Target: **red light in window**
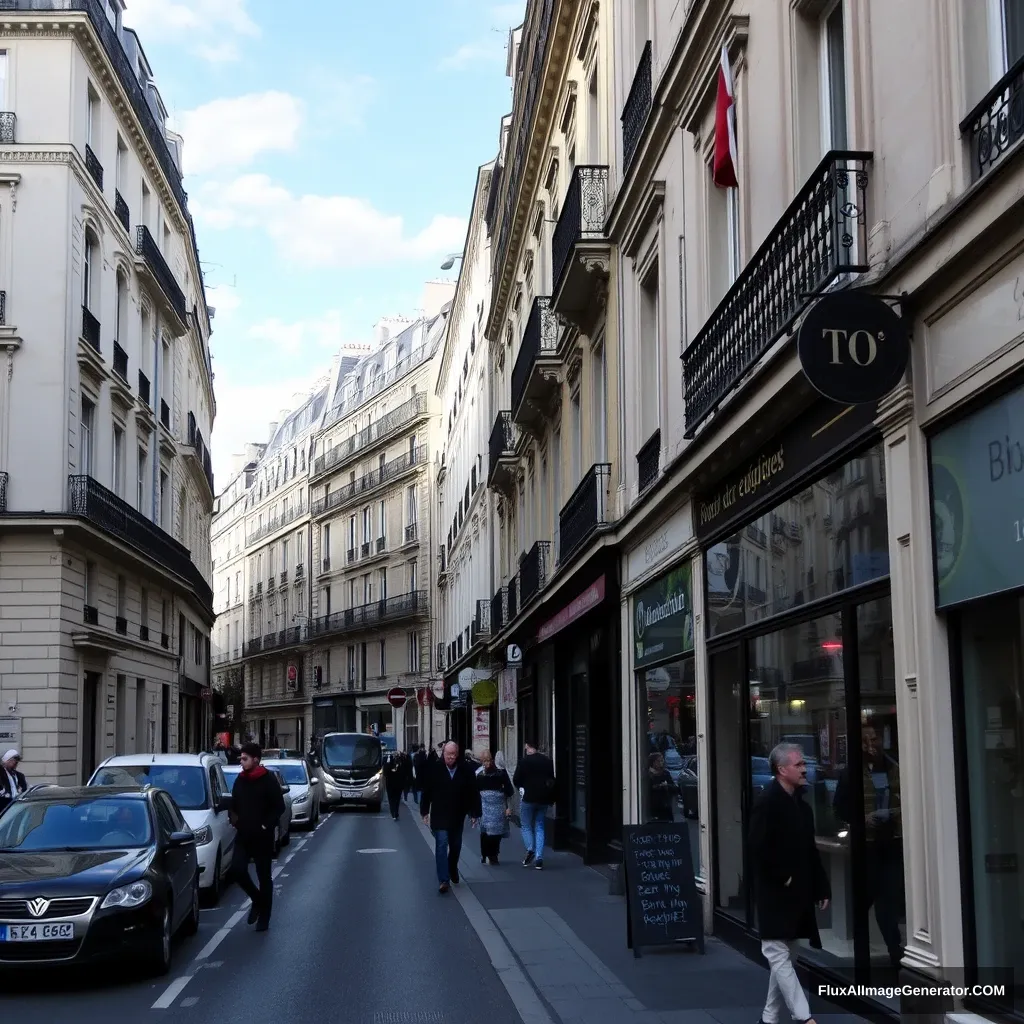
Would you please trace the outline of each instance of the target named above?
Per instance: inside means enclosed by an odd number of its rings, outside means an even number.
[[[843,649],[843,644],[839,641],[826,641],[821,644],[822,649],[829,652],[841,652]]]

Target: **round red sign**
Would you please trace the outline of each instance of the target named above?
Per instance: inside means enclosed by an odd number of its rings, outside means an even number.
[[[422,707],[428,707],[432,699],[432,695],[429,689],[422,687],[417,692],[417,702]]]
[[[387,699],[390,705],[394,708],[402,708],[406,704],[407,698],[406,692],[400,687],[392,687],[387,694]]]
[[[297,669],[294,664],[290,664],[287,669],[287,677],[289,682],[295,682],[297,679]]]

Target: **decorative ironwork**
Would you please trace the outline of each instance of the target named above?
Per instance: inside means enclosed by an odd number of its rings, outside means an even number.
[[[137,227],[136,254],[142,257],[147,267],[160,288],[175,314],[182,323],[187,323],[187,309],[185,296],[175,277],[148,228],[144,224]]]
[[[191,559],[190,551],[122,499],[89,476],[74,475],[69,477],[68,511],[71,515],[80,516],[108,534],[114,536],[185,580],[205,607],[213,613],[213,591]]]
[[[165,649],[170,649],[170,639],[169,634],[165,633],[161,633],[161,647]]]
[[[494,635],[499,634],[507,623],[506,612],[507,588],[501,586],[491,599],[491,626]]]
[[[643,492],[658,478],[659,470],[661,439],[661,432],[659,427],[643,446],[637,454],[639,492]]]
[[[211,494],[216,494],[214,486],[211,455],[201,432],[198,428],[194,414],[190,411],[188,415],[188,438],[187,443],[193,450],[208,484]]]
[[[85,145],[85,164],[87,170],[101,192],[103,191],[103,168],[97,156],[88,144]]]
[[[115,190],[115,196],[114,211],[117,218],[123,226],[126,232],[130,232],[130,211],[127,203],[119,191]]]
[[[499,462],[504,459],[514,459],[518,428],[512,419],[511,410],[501,410],[497,415],[490,435],[489,446],[489,468],[488,483],[492,484]]]
[[[696,429],[790,327],[809,303],[809,294],[818,292],[843,274],[868,270],[865,204],[868,175],[866,167],[873,154],[867,152],[832,151],[825,156],[696,337],[682,353],[687,437],[692,437]]]
[[[505,605],[507,617],[506,620],[506,625],[512,623],[517,616],[520,605],[518,599],[520,587],[519,576],[513,576],[509,581],[505,589],[505,594],[506,600]]]
[[[16,116],[14,112],[6,111],[0,113],[0,144],[13,145],[16,141]]]
[[[261,638],[255,638],[248,643],[254,647],[251,651],[247,650],[247,655],[256,654],[298,645],[304,642],[306,638],[305,631],[302,626],[294,626],[281,630],[268,633]]]
[[[8,472],[4,471],[0,473],[0,513],[5,513],[7,510]]]
[[[83,617],[84,623],[90,625],[98,625],[98,609],[94,606],[84,605]]]
[[[346,400],[336,401],[329,412],[324,426],[329,426],[357,408],[390,385],[410,373],[425,362],[431,357],[432,351],[428,345],[422,345],[397,362],[394,366],[372,378],[358,391],[349,394]]]
[[[6,291],[0,289],[0,326],[6,325]]]
[[[113,370],[126,384],[128,380],[128,354],[115,340],[113,350]]]
[[[404,532],[404,543],[409,544],[415,542],[418,536],[417,523],[413,522],[406,526]]]
[[[115,619],[115,629],[118,634],[127,635],[127,618],[122,616],[117,616]]]
[[[286,584],[288,577],[288,570],[282,570],[279,574],[279,584],[282,586]]]
[[[247,535],[247,543],[252,544],[285,527],[307,512],[308,506],[304,499],[291,504],[280,513],[256,528],[252,533]]]
[[[148,642],[150,638],[149,631],[149,627],[145,625],[140,625],[139,630],[139,637],[141,641]]]
[[[583,241],[600,239],[604,237],[607,201],[608,166],[579,166],[574,169],[561,212],[552,236],[552,259],[554,287],[553,292],[557,294],[576,246]]]
[[[310,636],[320,636],[370,628],[382,622],[394,621],[427,613],[429,608],[427,591],[414,591],[408,593],[324,615],[313,620],[310,630]]]
[[[316,516],[341,506],[357,497],[362,496],[389,482],[416,466],[424,464],[427,459],[427,446],[421,446],[387,463],[382,467],[372,471],[357,480],[329,493],[326,497],[318,500],[312,506],[312,514]],[[369,544],[363,544],[364,556],[369,554]]]
[[[427,412],[427,401],[425,393],[419,393],[411,399],[379,418],[355,435],[337,444],[329,451],[315,460],[313,470],[314,476],[321,474],[373,443],[383,439],[399,428]]]
[[[550,307],[550,298],[546,296],[538,296],[534,300],[526,325],[518,355],[512,372],[511,385],[512,412],[514,417],[521,405],[535,362],[542,356],[553,356],[557,350],[559,327],[558,322]]]
[[[148,406],[151,406],[151,388],[149,379],[141,369],[138,372],[138,392],[140,400]]]
[[[86,342],[92,346],[97,352],[101,352],[100,334],[101,336],[101,326],[99,321],[89,310],[85,305],[82,308],[83,315],[82,336]]]
[[[295,579],[297,583],[304,575],[304,563],[298,563],[296,567],[295,574]]]
[[[161,399],[160,404],[160,422],[167,430],[171,430],[170,409],[166,400]]]
[[[519,573],[519,591],[520,603],[523,608],[544,588],[547,579],[548,557],[551,545],[549,541],[537,541],[526,555],[521,559]]]
[[[648,119],[652,106],[652,41],[647,41],[641,56],[621,118],[623,145],[623,167],[628,169]]]
[[[559,537],[560,541],[559,564],[565,564],[598,529],[608,524],[609,491],[611,472],[610,463],[594,464],[587,472],[574,492],[559,513]]]
[[[263,644],[263,637],[254,637],[245,643],[244,648],[244,656],[248,657],[261,652]]]
[[[476,602],[476,609],[474,618],[471,628],[471,644],[475,645],[483,638],[491,635],[491,602],[487,599],[481,599]]]
[[[1001,159],[1006,152],[1024,137],[1024,57],[1013,65],[963,121],[960,126],[961,134],[967,136],[970,151],[973,179],[978,180]]]
[[[329,572],[331,569],[331,560],[329,556],[322,558],[322,572],[325,573]]]

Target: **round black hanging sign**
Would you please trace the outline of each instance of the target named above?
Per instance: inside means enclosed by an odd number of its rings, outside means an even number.
[[[905,373],[910,353],[909,331],[902,318],[881,298],[861,291],[850,290],[824,296],[808,312],[798,332],[797,347],[800,364],[807,379],[822,395],[837,402],[853,404],[877,401],[895,388]]]

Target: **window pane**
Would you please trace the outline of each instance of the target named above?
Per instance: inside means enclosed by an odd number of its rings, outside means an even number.
[[[846,72],[845,59],[843,4],[839,2],[827,19],[826,26],[827,95],[831,149],[845,149],[847,145],[847,109],[845,76]]]
[[[1003,0],[1004,12],[1004,25],[1007,68],[1011,67],[1019,60],[1024,57],[1024,0]]]
[[[744,867],[745,838],[743,829],[742,774],[743,757],[741,724],[743,713],[745,684],[741,676],[740,652],[737,646],[709,658],[709,681],[713,688],[714,770],[712,804],[715,816],[717,860],[716,903],[721,910],[745,924],[747,916],[747,897]]]

